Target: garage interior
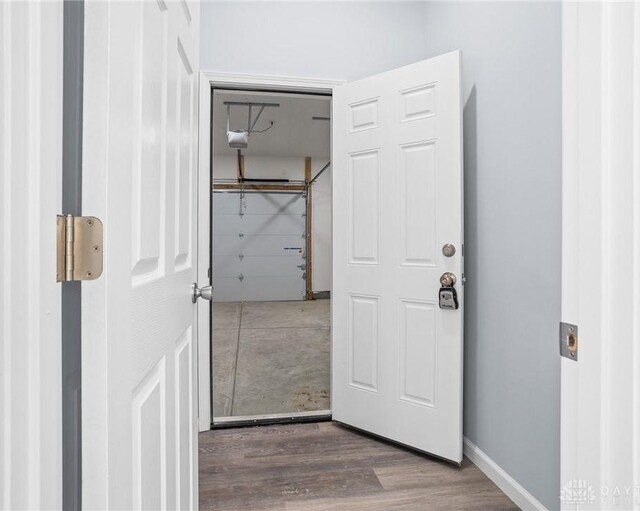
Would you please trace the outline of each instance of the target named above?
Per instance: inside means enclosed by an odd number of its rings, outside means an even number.
[[[330,96],[213,89],[212,106],[212,199],[214,215],[212,242],[214,300],[212,320],[213,425],[265,417],[325,416],[330,414],[331,173],[330,154]]]

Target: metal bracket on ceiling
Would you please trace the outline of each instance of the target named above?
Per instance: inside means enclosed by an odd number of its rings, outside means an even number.
[[[230,131],[230,115],[231,107],[234,106],[248,107],[248,115],[246,132],[249,134],[253,133],[255,127],[265,108],[273,107],[274,108],[280,107],[280,103],[243,102],[237,101],[228,101],[223,103],[227,108],[227,131]],[[253,107],[259,108],[257,115],[253,119]]]

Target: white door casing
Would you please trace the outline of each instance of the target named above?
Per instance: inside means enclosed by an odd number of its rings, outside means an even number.
[[[191,303],[191,283],[196,282],[197,86],[199,5],[190,1],[149,2],[86,2],[85,7],[83,178],[83,212],[101,218],[104,224],[104,273],[100,279],[82,285],[82,428],[83,506],[89,509],[197,509],[197,341],[196,306]]]
[[[562,321],[578,326],[578,361],[563,358],[561,365],[561,507],[568,510],[640,509],[640,503],[640,263],[640,4],[636,2],[563,2],[563,194]]]
[[[211,86],[200,71],[198,91],[198,151],[197,186],[197,282],[201,285],[211,285],[210,267],[212,246],[211,221],[212,194],[210,172]],[[212,303],[204,300],[197,300],[198,314],[197,334],[198,343],[197,358],[198,380],[198,409],[199,423],[198,430],[202,432],[210,429],[212,421],[212,407],[211,338],[213,323]]]
[[[283,91],[317,94],[331,94],[334,88],[344,82],[333,80],[252,75],[221,73],[201,70],[200,75],[199,106],[199,120],[198,215],[198,268],[199,282],[207,282],[211,252],[210,242],[213,237],[210,222],[210,217],[214,196],[211,192],[211,142],[213,138],[211,116],[212,87],[227,87],[251,90],[252,89]],[[198,391],[200,432],[210,429],[212,403],[211,388],[212,376],[210,371],[213,355],[210,350],[210,330],[212,326],[209,315],[209,304],[200,300],[198,320],[198,360],[199,372]],[[211,317],[211,322],[215,321],[215,317]]]
[[[462,358],[463,354],[462,219],[462,121],[460,79],[460,52],[454,52],[337,87],[334,92],[333,115],[333,228],[334,238],[332,312],[332,411],[335,420],[458,463],[462,460]],[[438,305],[439,277],[448,270],[457,276],[458,310],[441,310]],[[448,242],[457,247],[454,257],[444,257],[441,247]]]
[[[63,2],[0,2],[0,210],[0,381],[0,509],[62,509],[61,285],[56,280],[56,215],[61,213],[63,97]]]

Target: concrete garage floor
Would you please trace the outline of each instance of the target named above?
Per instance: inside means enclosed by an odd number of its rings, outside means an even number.
[[[274,302],[213,303],[214,417],[259,415],[322,410],[330,410],[330,300]]]

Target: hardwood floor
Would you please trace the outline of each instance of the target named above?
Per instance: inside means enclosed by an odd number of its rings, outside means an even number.
[[[465,458],[461,468],[373,438],[333,423],[320,423],[255,427],[211,431],[199,434],[200,475],[200,509],[220,511],[335,511],[518,510],[515,504],[498,489],[481,471]]]

